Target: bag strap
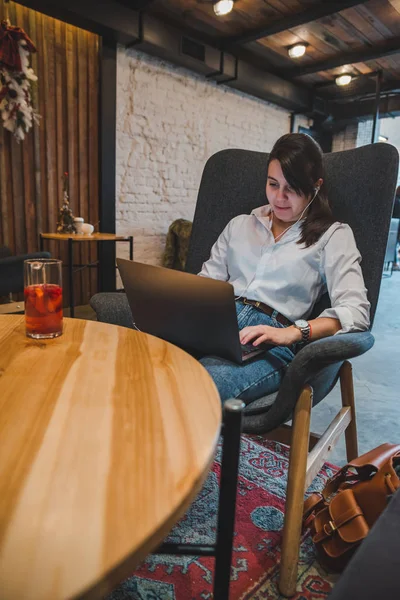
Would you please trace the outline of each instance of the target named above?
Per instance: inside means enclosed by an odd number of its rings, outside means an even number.
[[[304,501],[303,516],[303,527],[308,528],[313,520],[317,511],[323,508],[328,498],[338,490],[340,486],[349,487],[360,478],[364,479],[368,478],[372,471],[377,471],[395,455],[400,453],[400,445],[385,443],[378,447],[364,454],[350,462],[339,470],[326,484],[322,491],[311,495]],[[356,470],[356,474],[347,471],[352,468]]]
[[[319,505],[324,503],[324,499],[321,493],[317,492],[319,493],[314,493],[307,498],[304,502],[303,513],[303,519],[307,519],[309,515],[317,509]]]
[[[372,471],[378,471],[393,457],[400,452],[400,445],[385,443],[362,455],[350,462],[339,470],[326,484],[321,493],[325,500],[338,490],[339,486],[346,482],[351,482],[355,483],[360,476],[363,479],[368,477]],[[348,473],[349,469],[355,469],[358,474]]]
[[[321,509],[325,506],[326,501],[333,493],[337,491],[342,483],[347,480],[347,465],[339,470],[327,483],[321,492],[317,492],[310,495],[305,501],[303,507],[303,527],[308,528],[313,520],[317,511]]]
[[[324,507],[325,502],[323,497],[321,493],[315,493],[311,495],[304,501],[302,522],[303,530],[309,529],[314,519],[317,512]]]

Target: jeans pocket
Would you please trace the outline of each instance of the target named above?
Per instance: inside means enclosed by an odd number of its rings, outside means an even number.
[[[279,322],[278,322],[276,318],[272,316],[271,319],[271,325],[277,328],[284,328],[285,326]]]

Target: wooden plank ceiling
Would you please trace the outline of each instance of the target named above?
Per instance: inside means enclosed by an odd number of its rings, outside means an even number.
[[[316,0],[236,0],[232,12],[224,17],[217,17],[214,13],[212,0],[154,0],[148,8],[151,13],[173,21],[184,29],[191,30],[207,36],[216,44],[239,56],[244,55],[258,65],[285,78],[309,87],[316,87],[319,93],[339,100],[353,93],[367,94],[373,92],[376,71],[382,71],[383,91],[400,87],[400,0],[373,0],[354,2],[343,0],[336,2]],[[335,76],[345,72],[358,77],[346,91],[333,84]],[[306,53],[301,59],[290,59],[287,50],[289,46],[302,42],[308,44]],[[323,8],[325,15],[293,27],[293,21],[304,12],[306,17]],[[273,26],[281,30],[266,36],[261,34]],[[246,41],[247,34],[253,34],[253,40]],[[348,5],[338,12],[336,8]]]

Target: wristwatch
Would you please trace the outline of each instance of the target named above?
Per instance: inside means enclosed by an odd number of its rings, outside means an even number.
[[[305,343],[309,342],[311,329],[309,322],[303,319],[301,319],[294,322],[294,326],[301,331],[302,337],[302,341]]]

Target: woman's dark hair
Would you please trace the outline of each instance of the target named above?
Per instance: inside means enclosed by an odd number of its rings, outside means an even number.
[[[282,136],[275,144],[269,156],[268,165],[275,159],[279,161],[284,177],[292,189],[298,194],[303,194],[307,197],[315,195],[315,186],[320,178],[324,179],[323,154],[319,144],[307,134],[293,133]],[[308,247],[317,242],[334,221],[323,183],[315,198],[307,210],[301,226],[301,239],[296,243],[303,244]]]

